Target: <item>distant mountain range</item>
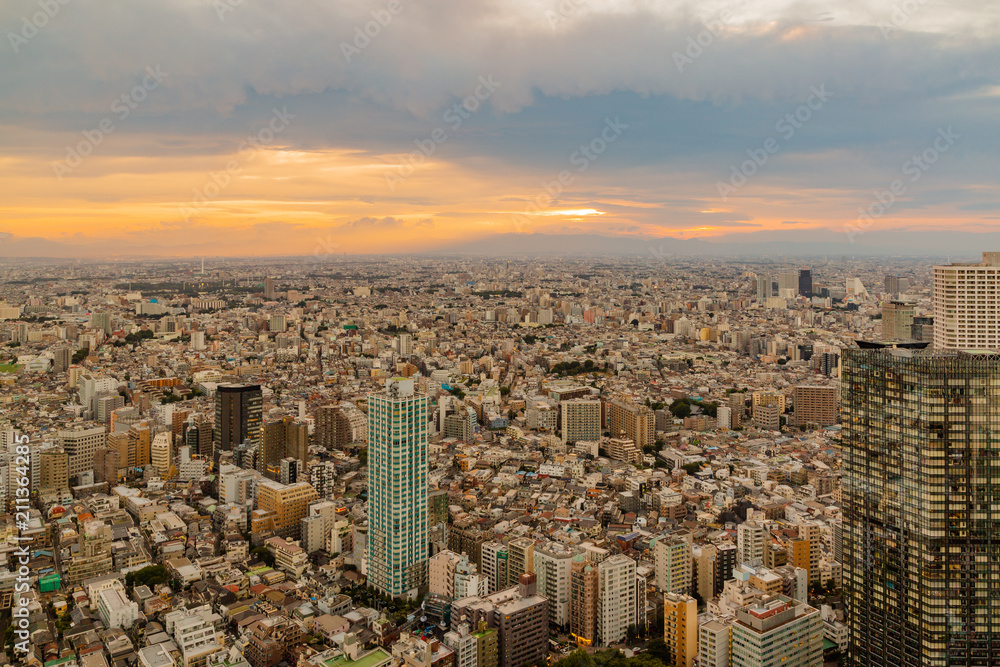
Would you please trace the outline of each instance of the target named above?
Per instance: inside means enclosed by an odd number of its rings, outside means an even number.
[[[1000,233],[978,233],[959,231],[880,230],[856,235],[852,241],[845,232],[827,229],[780,229],[691,239],[585,234],[501,234],[449,243],[412,253],[393,251],[384,254],[394,255],[411,254],[426,256],[474,255],[495,257],[588,256],[633,256],[665,261],[686,257],[778,258],[787,257],[824,257],[834,262],[841,257],[915,257],[959,261],[978,260],[986,249],[1000,251]],[[177,257],[166,247],[158,254],[159,248],[114,242],[80,244],[34,237],[21,237],[0,233],[0,257],[37,258],[128,259]]]
[[[825,230],[790,230],[786,231],[733,234],[705,239],[649,238],[579,234],[502,234],[446,246],[434,251],[420,254],[505,256],[590,255],[645,256],[665,260],[682,257],[778,257],[785,256],[838,258],[842,256],[857,257],[901,256],[951,258],[958,260],[979,259],[983,250],[1000,250],[1000,233],[988,233],[920,231],[879,231],[857,236],[852,244],[846,234]]]

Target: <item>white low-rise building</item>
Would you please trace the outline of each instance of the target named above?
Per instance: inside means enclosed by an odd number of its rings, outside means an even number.
[[[137,603],[128,599],[121,582],[115,579],[112,585],[100,591],[97,598],[97,607],[98,613],[106,628],[115,628],[128,629],[138,621],[140,612]]]

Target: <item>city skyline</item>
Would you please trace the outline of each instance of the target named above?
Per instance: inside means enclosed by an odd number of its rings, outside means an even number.
[[[46,667],[1000,667],[1000,61],[1000,4],[973,0],[369,0],[162,0],[144,3],[91,0],[6,0],[0,8],[0,563],[0,664]]]
[[[134,650],[144,667],[169,667],[167,660],[210,667],[271,667],[293,659],[302,667],[569,667],[690,667],[942,665],[994,666],[997,638],[990,610],[996,606],[996,407],[1000,352],[993,330],[1000,252],[988,250],[959,261],[882,257],[828,259],[621,256],[544,258],[354,256],[334,266],[278,259],[5,263],[0,290],[0,479],[2,547],[24,561],[28,593],[12,598],[16,619],[31,607],[40,623],[32,633],[16,620],[16,664],[45,665],[48,653],[88,662]]]

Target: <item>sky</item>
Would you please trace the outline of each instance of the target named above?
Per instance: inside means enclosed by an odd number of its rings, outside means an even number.
[[[0,255],[84,257],[270,255],[425,252],[500,234],[579,234],[716,241],[827,238],[862,246],[873,233],[1000,232],[1000,4],[973,0],[842,1],[736,0],[146,0],[117,4],[91,0],[5,0],[0,10]]]

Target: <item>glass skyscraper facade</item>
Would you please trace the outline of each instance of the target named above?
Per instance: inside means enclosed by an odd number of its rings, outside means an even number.
[[[214,451],[217,453],[224,450],[229,451],[244,443],[259,447],[261,443],[263,404],[262,390],[260,385],[221,384],[217,388],[215,399]]]
[[[368,397],[368,443],[369,449],[368,472],[368,512],[369,528],[368,551],[368,582],[379,591],[395,597],[414,597],[427,582],[428,538],[428,396],[414,392],[414,380],[406,378],[393,378],[387,381],[386,390]]]
[[[1000,355],[909,349],[845,349],[842,372],[843,412],[843,573],[850,637],[847,665],[904,667],[985,666],[1000,665]]]

